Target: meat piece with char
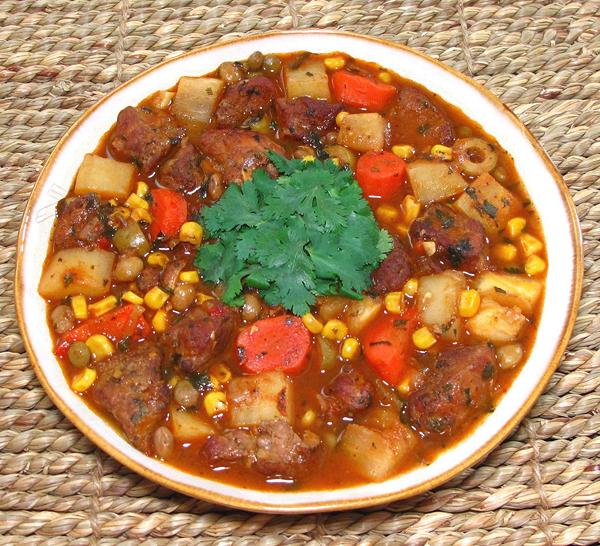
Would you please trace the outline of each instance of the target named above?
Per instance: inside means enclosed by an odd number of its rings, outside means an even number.
[[[65,199],[59,202],[57,208],[58,216],[53,238],[55,250],[63,249],[78,246],[97,245],[99,239],[104,236],[109,228],[108,223],[108,216],[112,208],[110,204],[101,202],[97,194],[91,193],[86,195]]]
[[[132,444],[146,453],[151,453],[152,438],[153,432],[162,422],[166,416],[168,406],[169,392],[162,371],[162,355],[159,345],[146,341],[125,352],[119,353],[96,364],[97,379],[91,388],[92,397],[98,404],[115,418]]]
[[[393,249],[374,272],[371,274],[372,284],[371,293],[381,295],[393,291],[400,291],[410,276],[411,275],[412,267],[410,256],[398,236],[393,236]]]
[[[215,113],[215,120],[218,127],[225,128],[232,128],[239,127],[249,120],[257,117],[271,106],[273,100],[276,94],[276,88],[274,83],[268,78],[264,76],[255,76],[255,77],[239,82],[228,87],[225,91]]]
[[[160,168],[158,174],[158,179],[161,185],[176,191],[187,192],[193,192],[205,184],[205,176],[201,167],[201,156],[192,143],[185,139],[177,148],[173,155],[166,160]]]
[[[372,403],[374,391],[373,386],[360,372],[348,367],[342,370],[331,382],[325,390],[323,394],[319,395],[319,401],[322,413],[328,418],[343,417],[368,408]]]
[[[322,100],[318,100],[308,97],[301,97],[291,100],[280,98],[276,99],[275,104],[277,120],[280,130],[284,136],[293,137],[308,143],[313,142],[315,137],[335,127],[335,120],[337,115],[342,109],[341,104],[332,104]]]

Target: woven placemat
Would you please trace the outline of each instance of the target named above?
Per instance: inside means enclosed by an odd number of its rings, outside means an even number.
[[[408,0],[404,1],[324,0],[257,1],[243,0],[0,0],[0,544],[211,544],[278,545],[305,544],[560,545],[600,543],[600,283],[600,184],[600,1],[463,1]],[[378,36],[406,44],[476,78],[509,105],[539,139],[566,180],[576,204],[584,235],[585,267],[584,291],[575,331],[561,366],[530,414],[512,436],[479,465],[432,492],[388,506],[361,511],[301,516],[253,515],[203,503],[172,492],[137,476],[97,449],[70,424],[45,395],[30,366],[16,325],[13,292],[16,237],[25,204],[41,167],[62,134],[92,104],[115,86],[162,60],[196,47],[249,33],[307,27],[343,29]]]

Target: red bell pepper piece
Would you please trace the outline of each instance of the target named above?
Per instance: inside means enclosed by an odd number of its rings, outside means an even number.
[[[152,222],[150,225],[150,237],[155,240],[159,233],[163,233],[165,236],[170,237],[177,235],[182,224],[186,222],[187,218],[187,203],[184,197],[180,194],[171,190],[162,188],[151,190],[152,202],[150,209],[152,217]]]

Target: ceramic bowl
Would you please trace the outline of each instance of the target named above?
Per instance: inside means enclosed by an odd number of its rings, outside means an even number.
[[[41,173],[28,204],[18,240],[16,295],[19,322],[29,356],[40,381],[55,404],[90,439],[111,456],[138,473],[162,485],[201,499],[248,510],[295,513],[364,507],[400,499],[434,488],[480,460],[511,432],[531,407],[557,366],[573,327],[581,289],[582,261],[580,233],[574,207],[564,183],[538,143],[520,121],[492,94],[472,80],[436,61],[400,45],[369,37],[338,32],[299,31],[253,36],[196,50],[154,66],[113,91],[85,113],[62,138]],[[245,58],[255,50],[284,53],[307,49],[314,52],[341,51],[358,58],[377,63],[421,84],[461,110],[490,134],[510,153],[541,218],[547,244],[548,269],[543,311],[535,344],[520,373],[495,410],[471,434],[439,456],[433,463],[381,482],[327,491],[267,492],[242,488],[191,475],[142,454],[92,411],[70,388],[53,354],[44,301],[36,292],[46,254],[57,202],[67,194],[84,154],[94,150],[101,135],[108,131],[122,108],[137,104],[152,92],[174,86],[181,76],[200,76],[215,69],[221,62]]]

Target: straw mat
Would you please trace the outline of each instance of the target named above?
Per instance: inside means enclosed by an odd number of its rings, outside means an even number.
[[[261,0],[0,0],[0,544],[38,545],[133,544],[354,545],[562,545],[600,544],[600,282],[600,185],[600,1],[464,1]],[[360,511],[302,516],[253,515],[207,504],[166,490],[131,472],[94,447],[53,406],[38,383],[25,354],[15,318],[13,287],[16,236],[26,201],[42,165],[62,134],[87,108],[115,86],[164,59],[199,46],[246,34],[295,28],[336,28],[378,36],[411,46],[475,78],[507,103],[540,140],[569,185],[583,227],[585,256],[584,292],[575,331],[558,372],[527,418],[510,437],[482,463],[434,491],[393,505]]]

